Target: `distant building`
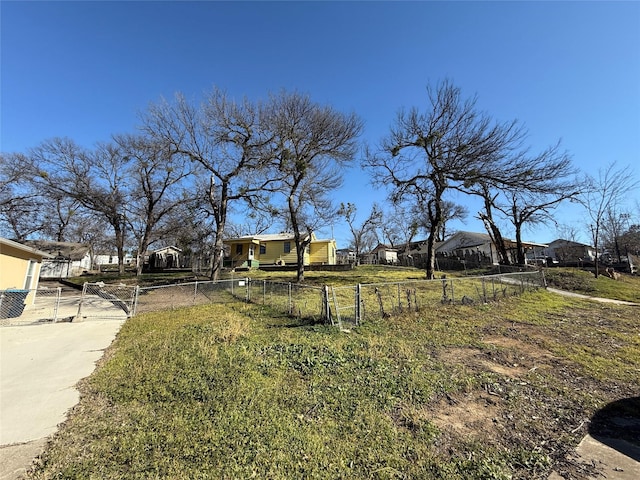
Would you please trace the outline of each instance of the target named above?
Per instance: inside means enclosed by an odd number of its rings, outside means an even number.
[[[183,252],[183,250],[175,246],[167,246],[155,250],[145,255],[144,265],[144,269],[152,271],[159,270],[181,268],[186,267]]]
[[[337,257],[337,264],[355,264],[357,259],[356,258],[356,252],[351,249],[338,249],[336,253]]]
[[[385,244],[378,244],[375,248],[368,253],[361,255],[363,265],[364,264],[371,264],[394,265],[398,264],[398,249]]]
[[[234,268],[240,267],[247,268],[257,268],[261,265],[288,265],[297,263],[297,254],[294,236],[292,233],[281,233],[277,234],[269,234],[251,235],[228,239],[224,240],[226,256],[224,263],[225,267]],[[311,242],[306,248],[304,254],[304,265],[335,265],[337,261],[337,251],[335,239],[317,239],[312,232]]]
[[[556,260],[561,264],[587,262],[595,262],[596,252],[594,247],[589,245],[573,241],[561,239],[557,239],[549,243],[549,244],[544,250],[545,255]]]
[[[85,272],[91,270],[92,263],[90,246],[82,243],[66,242],[60,242],[45,240],[36,240],[27,242],[27,244],[48,253],[53,257],[43,259],[40,275],[41,278],[66,278],[79,276]]]

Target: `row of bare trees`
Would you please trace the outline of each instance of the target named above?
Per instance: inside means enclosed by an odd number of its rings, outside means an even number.
[[[250,216],[265,215],[293,232],[298,256],[298,281],[304,280],[304,251],[314,231],[329,220],[334,212],[329,194],[340,186],[345,165],[354,159],[363,122],[354,114],[345,114],[311,101],[305,94],[281,92],[270,96],[266,102],[234,101],[215,88],[201,103],[190,102],[178,93],[172,101],[163,100],[150,106],[142,116],[140,133],[136,135],[119,135],[90,149],[83,148],[66,138],[48,140],[24,153],[2,154],[2,221],[14,238],[23,239],[39,231],[46,235],[53,228],[57,240],[70,239],[72,219],[88,212],[112,230],[120,268],[124,272],[125,236],[127,232],[136,239],[139,273],[142,267],[141,257],[152,243],[170,237],[212,236],[211,279],[217,279],[222,268],[223,248],[231,208],[248,208]],[[51,201],[59,201],[60,207],[52,215]]]
[[[210,246],[211,278],[218,279],[223,259],[223,239],[231,233],[230,213],[242,211],[250,223],[246,234],[278,226],[293,233],[298,254],[298,281],[304,280],[303,254],[313,232],[341,216],[349,226],[355,250],[362,250],[376,229],[391,243],[409,243],[419,231],[427,234],[427,277],[433,277],[435,263],[434,242],[445,239],[448,221],[468,215],[467,208],[452,201],[461,195],[480,198],[482,207],[477,213],[497,247],[502,264],[510,261],[498,220],[508,220],[515,233],[519,263],[524,263],[523,227],[551,221],[554,209],[563,201],[579,201],[585,206],[597,247],[608,216],[615,214],[625,194],[638,185],[630,171],[612,166],[597,178],[580,174],[558,142],[542,152],[533,152],[525,145],[527,130],[516,121],[498,122],[476,108],[476,97],[464,98],[459,88],[447,80],[427,88],[427,107],[400,111],[386,136],[377,145],[364,147],[360,166],[369,173],[373,184],[387,191],[395,214],[383,222],[383,209],[376,203],[364,221],[358,222],[356,204],[343,201],[337,209],[330,195],[341,185],[343,171],[354,162],[364,123],[354,114],[346,114],[312,101],[307,95],[283,91],[256,102],[245,99],[237,102],[215,88],[198,103],[179,95],[150,105],[140,118],[140,131],[134,135],[118,135],[87,150],[68,139],[50,139],[24,153],[6,153],[0,159],[0,227],[19,240],[37,234],[60,240],[86,241],[111,229],[122,270],[126,236],[135,238],[139,270],[143,253],[153,244],[171,239],[181,245]]]

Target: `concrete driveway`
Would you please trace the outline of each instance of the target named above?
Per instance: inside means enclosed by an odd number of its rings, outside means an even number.
[[[76,323],[47,323],[0,327],[0,480],[20,479],[34,460],[44,449],[48,437],[57,431],[58,424],[66,420],[67,412],[79,401],[79,394],[75,387],[79,380],[90,375],[106,349],[112,342],[126,318],[102,320],[93,318],[87,321]]]

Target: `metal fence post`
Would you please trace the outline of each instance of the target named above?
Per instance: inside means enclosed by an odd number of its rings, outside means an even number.
[[[291,315],[292,313],[292,285],[290,281],[288,284],[288,314]]]
[[[245,280],[245,286],[246,290],[245,299],[246,303],[249,303],[250,301],[251,296],[250,293],[250,278],[246,277]]]
[[[54,307],[54,314],[53,323],[57,322],[58,316],[59,305],[61,296],[61,287],[57,287],[56,290],[56,297]]]
[[[140,288],[137,284],[134,289],[134,295],[132,308],[131,315],[132,317],[136,315],[137,308]]]
[[[355,325],[358,326],[360,325],[361,315],[361,285],[359,282],[356,286],[355,293]]]
[[[194,305],[196,304],[198,289],[198,283],[197,279],[194,283],[194,287],[193,304]]]
[[[451,290],[451,294],[452,304],[455,304],[454,285],[454,283],[453,279],[450,279]]]
[[[321,314],[323,321],[331,323],[331,318],[329,300],[329,295],[328,291],[329,287],[327,285],[323,285],[321,292]]]
[[[83,288],[81,298],[78,306],[78,310],[76,315],[74,319],[72,321],[80,320],[81,319],[81,315],[83,303],[85,298],[88,285],[88,281],[83,284]]]

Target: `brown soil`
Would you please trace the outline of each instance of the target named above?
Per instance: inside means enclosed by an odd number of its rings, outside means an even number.
[[[574,455],[574,448],[588,431],[594,435],[594,429],[631,442],[640,442],[640,426],[635,437],[619,428],[615,431],[616,425],[629,424],[620,421],[620,411],[625,408],[626,418],[640,416],[640,411],[628,413],[630,409],[640,410],[640,399],[629,408],[629,400],[640,396],[638,389],[631,385],[619,382],[600,381],[582,373],[579,367],[554,355],[548,346],[561,344],[565,341],[580,342],[585,332],[611,323],[606,320],[607,316],[592,312],[586,318],[583,312],[575,312],[567,318],[560,318],[554,327],[507,322],[502,326],[494,324],[480,335],[480,348],[450,348],[439,352],[438,358],[444,362],[484,375],[488,374],[492,380],[484,383],[481,387],[445,396],[429,406],[428,420],[453,441],[449,445],[467,441],[499,446],[517,445],[546,452],[551,459],[554,470],[566,479],[593,478],[599,474],[597,465],[581,463]],[[615,418],[603,421],[597,412],[613,399],[624,399],[624,406],[617,409]],[[620,346],[610,338],[602,338],[601,346],[604,350]],[[547,478],[543,468],[539,473],[530,470],[528,478]]]

